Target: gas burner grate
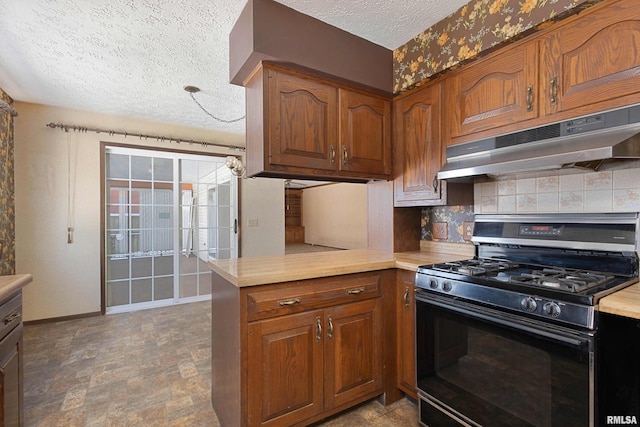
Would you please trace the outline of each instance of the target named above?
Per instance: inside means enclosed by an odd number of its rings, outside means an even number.
[[[509,277],[509,282],[519,284],[537,286],[571,292],[580,292],[609,282],[613,280],[614,276],[607,275],[600,273],[592,272],[581,270],[569,270],[549,268],[544,268],[540,270],[535,270],[529,273],[523,273],[519,275],[514,275]]]
[[[433,269],[441,271],[460,273],[469,276],[478,276],[490,273],[502,271],[518,267],[518,264],[512,262],[482,259],[470,259],[468,260],[453,262],[448,262],[434,265]]]

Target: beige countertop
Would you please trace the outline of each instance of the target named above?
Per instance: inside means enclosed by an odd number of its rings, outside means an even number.
[[[461,245],[466,247],[462,250],[452,253],[429,250],[410,252],[395,253],[364,249],[347,250],[262,257],[255,257],[212,261],[208,263],[212,270],[233,284],[239,287],[250,286],[339,275],[393,268],[400,268],[410,270],[416,270],[419,265],[463,259],[473,255],[473,247],[469,245]]]
[[[19,274],[15,275],[10,275],[0,276],[0,301],[1,301],[11,296],[23,287],[32,282],[33,279],[31,274]]]
[[[208,263],[212,270],[236,286],[241,287],[308,279],[393,268],[397,268],[414,271],[421,265],[465,259],[473,257],[473,245],[445,244],[430,242],[419,251],[394,253],[364,249],[309,253],[278,256],[244,258],[212,261]],[[640,282],[601,299],[598,309],[602,312],[640,319]],[[3,281],[15,276],[0,277],[0,298],[4,289]],[[28,283],[32,280],[29,274],[21,276],[29,276]]]
[[[633,318],[640,319],[640,283],[637,283],[605,297],[599,301],[599,311]]]

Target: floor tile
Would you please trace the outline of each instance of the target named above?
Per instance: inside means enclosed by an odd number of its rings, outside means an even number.
[[[211,304],[207,301],[128,313],[35,325],[27,325],[24,330],[25,426],[30,427],[124,427],[140,426],[197,427],[219,427],[218,421],[210,403],[211,369]],[[316,424],[329,427],[394,426],[418,426],[416,405],[404,399],[386,407],[374,400]]]

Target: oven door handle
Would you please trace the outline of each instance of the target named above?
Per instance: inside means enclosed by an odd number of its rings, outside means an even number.
[[[590,340],[587,338],[582,338],[558,331],[543,325],[530,325],[517,318],[489,309],[479,309],[474,306],[471,306],[458,301],[453,302],[449,300],[443,302],[438,300],[419,298],[419,301],[436,306],[491,323],[505,326],[509,328],[516,329],[536,335],[545,337],[579,348],[589,347]]]

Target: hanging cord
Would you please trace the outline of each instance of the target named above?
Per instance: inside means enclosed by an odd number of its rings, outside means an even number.
[[[68,160],[67,164],[68,168],[68,209],[67,228],[68,236],[67,243],[69,244],[73,243],[73,239],[75,216],[75,196],[77,169],[77,145],[71,142],[70,132],[67,131],[67,148]]]
[[[237,122],[243,120],[247,116],[243,116],[241,117],[236,119],[232,119],[228,120],[219,118],[215,116],[206,110],[196,99],[193,92],[189,92],[189,94],[192,99],[198,106],[203,112],[212,118],[220,122],[228,124]]]
[[[241,120],[245,119],[246,115],[236,119],[227,120],[219,118],[215,116],[205,109],[195,98],[194,94],[200,92],[200,88],[191,85],[187,85],[182,88],[189,94],[191,98],[203,112],[215,120],[224,123],[228,124],[237,122]]]

